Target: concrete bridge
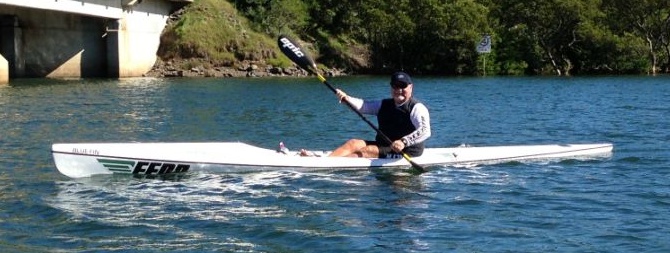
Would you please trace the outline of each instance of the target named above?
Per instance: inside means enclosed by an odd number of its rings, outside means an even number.
[[[150,70],[156,60],[156,54],[160,41],[160,37],[170,13],[194,0],[0,0],[0,84],[14,78],[35,77],[62,78],[103,77],[130,77],[141,76]]]

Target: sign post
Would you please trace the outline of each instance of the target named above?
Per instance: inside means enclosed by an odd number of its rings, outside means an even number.
[[[491,36],[487,34],[484,34],[480,42],[477,46],[477,52],[481,54],[486,53],[490,53],[491,51]],[[483,65],[483,69],[484,77],[486,74],[486,57],[484,57]]]

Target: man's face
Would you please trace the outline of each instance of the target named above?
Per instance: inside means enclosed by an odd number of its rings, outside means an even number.
[[[413,85],[400,82],[398,82],[391,85],[391,95],[394,100],[396,104],[401,104],[406,102],[411,98]]]

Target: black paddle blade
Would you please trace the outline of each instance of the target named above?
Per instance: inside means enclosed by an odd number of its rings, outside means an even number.
[[[307,71],[312,72],[316,69],[316,64],[306,52],[301,48],[299,44],[293,41],[284,35],[280,35],[278,39],[278,45],[281,51],[290,59],[299,66]]]
[[[422,166],[412,160],[411,159],[406,153],[402,153],[403,156],[411,165],[417,172],[422,173],[426,172],[426,169]]]

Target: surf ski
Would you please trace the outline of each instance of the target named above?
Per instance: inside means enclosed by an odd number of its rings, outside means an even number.
[[[402,158],[393,159],[329,157],[325,154],[321,156],[301,156],[294,152],[268,149],[239,142],[205,142],[177,143],[156,142],[152,143],[54,143],[51,150],[55,164],[59,172],[71,178],[79,178],[105,174],[131,174],[140,176],[169,174],[196,171],[245,172],[289,169],[311,171],[339,169],[392,168],[410,168],[409,162]],[[613,144],[607,143],[592,144],[519,145],[511,146],[496,146],[474,147],[464,146],[448,148],[426,148],[422,156],[412,158],[415,162],[424,166],[489,164],[513,161],[569,159],[590,159],[608,157],[612,154]]]

